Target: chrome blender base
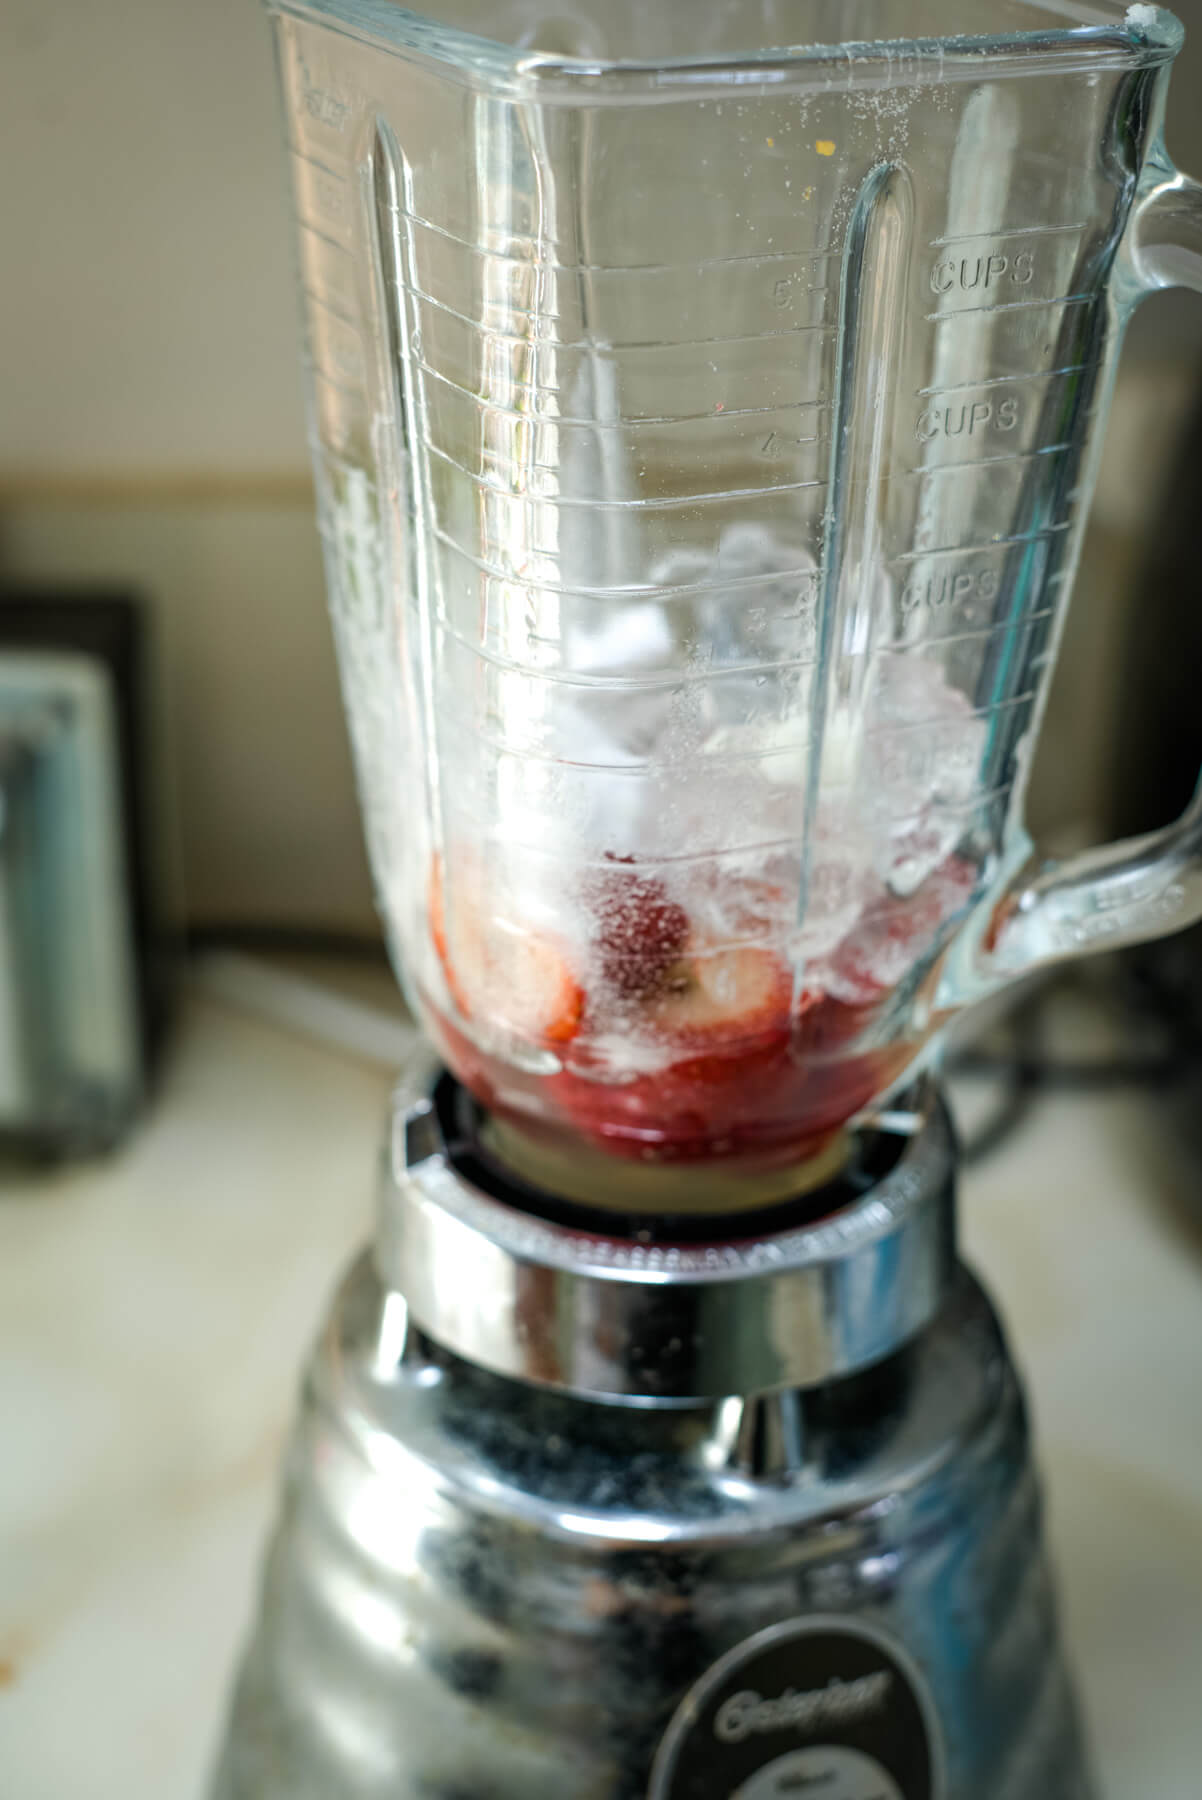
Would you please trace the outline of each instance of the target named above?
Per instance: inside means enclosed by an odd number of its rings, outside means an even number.
[[[937,1106],[882,1180],[836,1215],[742,1244],[658,1246],[600,1238],[518,1213],[480,1191],[453,1162],[436,1105],[426,1099],[399,1121],[377,1248],[350,1271],[310,1368],[255,1632],[238,1685],[215,1789],[219,1800],[772,1800],[817,1785],[826,1800],[1087,1800],[1091,1792],[1057,1633],[1022,1398],[992,1307],[952,1253],[954,1164],[950,1132]]]

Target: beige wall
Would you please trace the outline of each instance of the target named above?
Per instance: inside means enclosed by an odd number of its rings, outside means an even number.
[[[22,254],[6,261],[0,297],[0,576],[131,582],[152,601],[155,627],[155,753],[169,883],[195,920],[267,919],[353,931],[374,928],[334,669],[305,451],[285,169],[266,16],[254,0],[4,0],[0,8],[0,218]]]
[[[156,626],[156,749],[174,869],[196,920],[251,918],[363,931],[373,920],[342,725],[307,484],[284,172],[266,19],[252,0],[0,0],[0,211],[9,252],[0,284],[0,575],[134,582],[152,600]],[[1051,712],[1034,813],[1048,829],[1060,829],[1090,802],[1104,750],[1106,697],[1119,679],[1110,624],[1123,605],[1119,540],[1129,553],[1156,482],[1155,446],[1171,444],[1181,359],[1199,342],[1202,305],[1175,301],[1144,321],[1121,382],[1119,426],[1108,457],[1100,513]],[[1189,58],[1202,65],[1202,28],[1186,57],[1169,136],[1179,155],[1202,165],[1202,112]]]
[[[0,8],[0,209],[7,251],[0,296],[4,394],[0,414],[0,474],[60,472],[152,477],[196,471],[300,471],[304,463],[284,168],[274,99],[270,41],[264,13],[252,0],[6,0]]]

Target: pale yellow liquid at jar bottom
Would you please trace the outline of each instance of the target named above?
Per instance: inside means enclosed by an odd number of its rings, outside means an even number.
[[[758,1170],[741,1160],[737,1174],[720,1165],[664,1166],[617,1159],[580,1142],[567,1149],[535,1140],[503,1121],[490,1117],[480,1132],[483,1143],[513,1174],[562,1199],[623,1214],[727,1214],[751,1211],[811,1193],[837,1178],[847,1159],[851,1142],[846,1131],[838,1133],[819,1153],[801,1162]]]

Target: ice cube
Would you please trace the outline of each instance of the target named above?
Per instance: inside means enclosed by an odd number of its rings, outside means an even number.
[[[749,522],[728,527],[715,554],[680,545],[650,565],[644,591],[574,612],[562,638],[563,680],[547,682],[540,706],[542,757],[497,772],[495,796],[480,794],[478,818],[494,819],[517,912],[532,922],[552,924],[588,958],[595,934],[580,873],[606,857],[633,857],[667,874],[668,890],[711,941],[772,940],[807,965],[829,969],[830,980],[848,999],[893,986],[921,952],[914,936],[930,909],[930,894],[970,823],[987,729],[937,659],[912,651],[845,652],[846,690],[827,692],[819,789],[811,791],[815,728],[812,672],[779,665],[805,660],[806,593],[817,594],[815,562],[804,548]],[[465,746],[467,786],[475,746]]]
[[[987,728],[965,695],[950,684],[940,663],[909,652],[881,656],[869,700],[860,783],[860,805],[872,840],[874,869],[893,893],[904,896],[914,893],[953,851],[970,823],[972,803],[980,787],[980,769]]]
[[[974,897],[978,871],[965,860],[951,855],[906,898],[889,894],[870,907],[812,977],[815,985],[845,1003],[860,1006],[878,1001],[905,981],[913,970],[926,965],[935,951],[942,947],[949,924]]]
[[[818,816],[808,847],[807,870],[801,915],[794,938],[795,953],[807,963],[825,957],[853,928],[864,909],[881,890],[873,875],[870,839],[858,825],[844,796],[820,804]]]

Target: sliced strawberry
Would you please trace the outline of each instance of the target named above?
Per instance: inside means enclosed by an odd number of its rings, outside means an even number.
[[[711,868],[693,875],[686,897],[697,940],[704,939],[712,945],[749,942],[754,943],[782,937],[796,921],[797,892],[795,882],[792,887],[740,874],[733,877]]]
[[[580,1029],[585,998],[560,947],[546,936],[537,935],[502,917],[489,917],[479,870],[465,866],[456,867],[453,904],[447,907],[442,860],[436,854],[431,863],[428,890],[428,912],[431,935],[452,997],[461,1015],[535,1041],[568,1043]]]
[[[689,919],[683,908],[670,898],[661,879],[624,866],[631,859],[610,857],[613,866],[592,879],[589,885],[589,899],[595,919],[595,938],[602,979],[616,994],[627,1000],[649,995],[659,989],[684,949],[689,933]]]
[[[787,964],[771,950],[756,946],[740,945],[714,949],[693,946],[673,965],[660,993],[646,1008],[657,1035],[672,1046],[701,1055],[712,1050],[735,1049],[788,1029],[793,977]]]
[[[466,1017],[471,1013],[466,993],[459,979],[454,960],[451,955],[447,935],[442,862],[441,856],[435,853],[432,858],[428,877],[427,896],[427,915],[432,940],[440,962],[448,989],[459,1013]]]

